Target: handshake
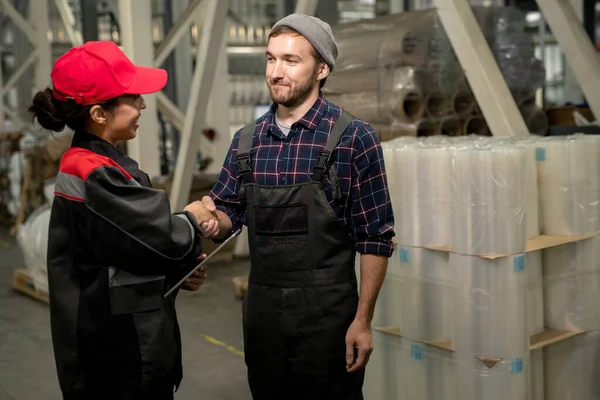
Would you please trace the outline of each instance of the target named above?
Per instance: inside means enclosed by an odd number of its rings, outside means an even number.
[[[188,211],[194,215],[199,226],[202,231],[205,238],[210,239],[218,237],[220,229],[220,223],[222,219],[219,214],[225,215],[217,210],[212,198],[205,196],[200,200],[195,201],[185,207],[183,211]]]

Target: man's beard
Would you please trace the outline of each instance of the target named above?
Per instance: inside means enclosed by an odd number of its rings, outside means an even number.
[[[271,79],[268,83],[271,98],[274,103],[282,105],[285,107],[292,108],[299,105],[306,100],[312,91],[315,83],[316,71],[314,75],[298,86],[292,89],[288,86],[283,86],[279,88],[280,92],[276,93],[273,87],[274,83]],[[286,93],[286,89],[290,91]]]

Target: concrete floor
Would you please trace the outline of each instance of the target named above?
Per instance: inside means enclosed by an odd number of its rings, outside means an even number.
[[[242,400],[251,399],[246,380],[246,370],[242,353],[241,302],[234,297],[231,277],[247,273],[248,262],[239,261],[234,263],[210,266],[206,283],[198,292],[181,292],[178,298],[178,310],[183,342],[184,376],[182,384],[175,396],[176,400],[206,399],[215,400]],[[62,400],[57,382],[49,328],[49,315],[47,305],[12,290],[12,270],[24,266],[20,250],[5,228],[0,227],[0,400]]]

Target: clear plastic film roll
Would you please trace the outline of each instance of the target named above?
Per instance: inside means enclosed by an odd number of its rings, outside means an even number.
[[[403,222],[399,225],[397,234],[399,243],[408,246],[449,246],[451,230],[450,200],[451,192],[451,160],[450,153],[444,145],[429,145],[421,142],[420,144],[397,149],[394,154],[394,163],[398,176],[395,182],[395,194],[398,199],[397,206],[395,210],[398,220]]]
[[[600,290],[597,290],[600,286],[600,235],[592,238],[543,250],[544,282],[544,299],[545,323],[549,328],[574,331],[579,330],[600,330]]]
[[[402,309],[400,313],[400,325],[403,336],[409,339],[419,341],[437,342],[450,340],[452,333],[452,327],[454,292],[454,286],[449,265],[449,253],[414,247],[403,247],[398,248],[402,276],[401,300],[398,306]]]
[[[409,147],[414,146],[418,143],[414,137],[407,136],[395,139],[382,144],[382,149],[384,157],[384,162],[392,206],[395,215],[401,212],[403,199],[405,195],[400,186],[397,184],[400,180],[402,175],[403,157],[404,151]]]
[[[546,392],[545,400],[567,400],[598,399],[600,395],[597,384],[598,374],[598,361],[600,357],[600,331],[586,332],[544,348],[544,361]]]
[[[383,125],[392,126],[395,122],[404,123],[413,123],[419,120],[425,111],[426,101],[419,89],[406,87],[393,91],[379,92],[375,91],[338,94],[332,94],[326,95],[327,99],[370,124],[375,125]]]
[[[525,174],[527,159],[527,149],[523,146],[501,143],[487,145],[472,145],[452,150],[451,209],[452,218],[451,229],[451,251],[463,254],[477,254],[481,255],[500,254],[515,254],[524,252],[526,247],[526,223]]]
[[[405,135],[421,136],[436,135],[463,135],[467,134],[490,135],[489,128],[481,114],[467,79],[435,9],[408,12],[333,26],[340,53],[335,68],[323,90],[330,99],[376,127],[382,141]],[[529,102],[532,96],[545,80],[545,73],[542,63],[534,57],[531,38],[525,30],[525,16],[517,8],[495,6],[472,8],[515,99]],[[549,122],[544,112],[534,107],[523,108],[523,115],[531,132],[542,135],[548,132]]]
[[[396,257],[392,257],[389,262],[385,278],[382,284],[375,307],[373,318],[371,323],[373,327],[396,327],[400,326],[401,320],[401,307],[397,306],[401,303],[401,292],[402,280],[400,270],[400,260]],[[360,257],[356,257],[355,266],[355,272],[359,286],[361,273],[360,268]]]
[[[490,358],[511,358],[527,353],[529,346],[529,337],[527,321],[528,307],[527,299],[528,283],[525,254],[498,258],[493,260],[480,257],[450,253],[450,268],[457,286],[456,299],[454,307],[453,333],[452,342],[454,351],[464,356]]]
[[[541,210],[541,229],[543,234],[562,236],[595,233],[600,231],[600,161],[600,138],[596,135],[573,135],[569,136],[540,138],[537,145],[537,155],[539,179],[539,191]]]
[[[526,68],[534,54],[534,45],[531,37],[525,33],[526,22],[524,13],[516,8],[506,7],[494,9],[494,39],[492,48],[507,83],[510,88],[525,88],[527,76],[522,73]]]
[[[454,370],[454,364],[452,354],[450,351],[421,343],[416,341],[404,340],[400,350],[402,365],[404,366],[402,380],[405,385],[405,395],[396,399],[450,400],[455,400],[455,390],[457,382]]]
[[[525,174],[525,189],[526,215],[526,235],[527,239],[531,239],[540,235],[540,215],[538,181],[537,148],[538,138],[531,135],[526,137],[515,137],[511,138],[501,137],[492,137],[482,139],[487,141],[484,143],[496,144],[502,144],[517,145],[525,147],[527,152],[527,156]],[[480,139],[479,143],[483,143]]]
[[[364,397],[368,399],[403,399],[406,389],[404,378],[406,366],[402,359],[403,353],[401,350],[407,339],[384,333],[374,329],[372,333],[373,349],[369,359],[369,367],[365,371],[363,390]]]
[[[454,353],[457,385],[457,395],[456,399],[465,400],[529,400],[530,370],[531,366],[530,355],[525,352],[523,356],[499,360],[483,360]]]
[[[420,90],[429,77],[424,71],[414,67],[406,66],[399,67],[364,69],[340,71],[335,70],[327,79],[326,85],[321,89],[326,96],[328,95],[354,93],[369,92],[387,92],[391,93],[407,89]]]
[[[374,20],[367,23],[344,24],[334,27],[338,52],[335,71],[378,68],[390,66],[411,65],[422,65],[426,60],[429,41],[430,27],[435,19],[435,10],[425,10],[399,14],[394,16]]]

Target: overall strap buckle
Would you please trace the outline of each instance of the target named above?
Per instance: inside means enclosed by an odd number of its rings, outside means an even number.
[[[355,117],[346,111],[343,111],[334,123],[325,146],[323,150],[319,153],[316,164],[313,171],[313,180],[316,181],[321,182],[324,176],[328,171],[331,165],[332,154],[344,133]]]
[[[236,159],[236,163],[239,175],[243,183],[251,183],[253,174],[252,173],[251,162],[249,153],[245,153],[243,154],[238,154]]]
[[[319,152],[317,159],[317,162],[314,168],[313,175],[313,180],[317,181],[321,181],[325,173],[329,168],[331,152],[327,150],[324,150]]]

